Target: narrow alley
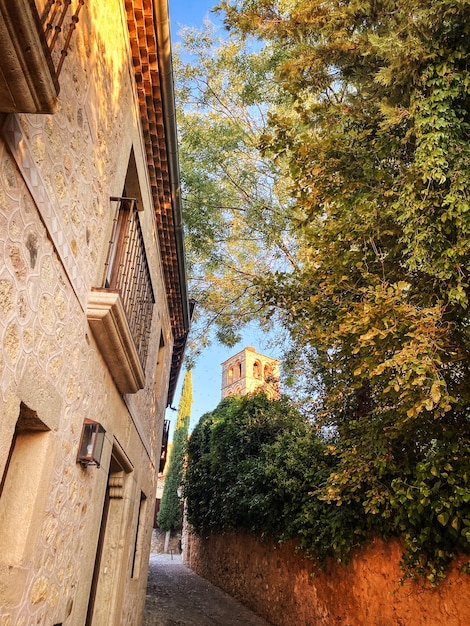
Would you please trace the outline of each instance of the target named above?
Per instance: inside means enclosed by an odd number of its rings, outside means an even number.
[[[256,615],[243,605],[204,579],[192,572],[187,566],[183,564],[181,554],[159,554],[151,553],[146,601],[143,626],[269,626],[268,622]]]

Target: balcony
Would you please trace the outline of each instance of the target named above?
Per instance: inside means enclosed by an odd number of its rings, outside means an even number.
[[[71,38],[78,22],[80,10],[86,0],[75,0],[75,10],[72,6],[72,0],[45,0],[42,16],[39,14],[34,0],[0,0],[0,112],[52,113],[56,110],[59,91],[59,76],[70,45]]]
[[[117,205],[112,234],[109,246],[102,286],[98,288],[93,288],[88,301],[87,318],[102,355],[118,388],[121,393],[135,393],[144,387],[145,381],[144,369],[147,357],[153,309],[155,301],[137,208],[137,201],[132,198],[110,198]]]

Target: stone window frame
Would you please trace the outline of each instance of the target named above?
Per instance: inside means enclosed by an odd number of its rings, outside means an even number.
[[[0,494],[0,517],[2,531],[0,541],[0,563],[13,567],[20,567],[30,559],[33,554],[39,532],[39,522],[42,518],[40,509],[44,509],[44,496],[47,491],[48,473],[52,465],[49,461],[52,453],[51,449],[52,441],[50,428],[38,417],[38,413],[21,401],[19,407],[18,417],[12,434],[9,452],[2,475]]]

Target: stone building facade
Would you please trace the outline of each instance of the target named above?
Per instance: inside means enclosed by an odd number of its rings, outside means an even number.
[[[165,407],[172,401],[190,322],[183,244],[167,0],[0,0],[0,625],[5,626],[138,626],[142,619]],[[103,449],[92,448],[99,439]],[[83,438],[91,430],[89,442]]]
[[[279,373],[280,363],[277,359],[258,353],[254,347],[248,346],[222,363],[222,398],[232,395],[246,395],[262,389],[272,399],[279,397]]]

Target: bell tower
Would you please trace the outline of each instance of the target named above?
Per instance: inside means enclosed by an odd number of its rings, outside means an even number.
[[[248,346],[222,363],[222,398],[232,395],[246,395],[253,392],[263,390],[269,398],[274,399],[279,398],[279,370],[280,362],[276,359],[258,353],[254,347]]]

